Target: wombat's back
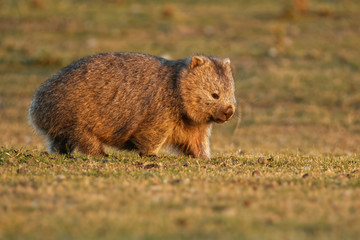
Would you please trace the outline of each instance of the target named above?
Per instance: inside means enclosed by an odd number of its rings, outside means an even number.
[[[160,58],[142,54],[132,53],[106,53],[83,58],[71,64],[43,84],[35,94],[29,110],[30,121],[41,134],[51,136],[78,134],[80,132],[89,131],[93,133],[105,143],[114,144],[122,144],[137,126],[146,116],[149,110],[150,102],[156,101],[160,91],[164,91],[167,83],[162,80],[167,78],[159,74],[167,75],[167,71],[159,71],[162,65]],[[110,135],[122,132],[115,137]]]

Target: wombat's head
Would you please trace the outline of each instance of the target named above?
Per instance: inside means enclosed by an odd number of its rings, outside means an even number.
[[[234,94],[235,89],[233,77],[229,59],[224,59],[201,56],[194,56],[187,59],[188,66],[182,77],[180,85],[180,89],[185,112],[188,117],[195,122],[202,123],[212,122],[222,123],[230,119],[234,113],[236,101]]]

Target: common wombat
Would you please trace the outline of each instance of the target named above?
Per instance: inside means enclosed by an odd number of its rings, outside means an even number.
[[[46,81],[36,92],[31,103],[29,111],[29,119],[38,132],[47,137],[48,147],[49,152],[70,153],[76,148],[87,155],[106,155],[103,148],[103,143],[121,149],[137,149],[141,155],[156,155],[161,147],[168,145],[176,148],[186,155],[203,158],[210,157],[209,140],[212,122],[222,123],[230,119],[235,110],[234,83],[229,59],[223,59],[199,55],[180,60],[172,61],[163,58],[137,53],[103,53],[83,58],[74,62]]]

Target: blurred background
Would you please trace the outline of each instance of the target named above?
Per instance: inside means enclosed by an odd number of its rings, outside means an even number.
[[[173,59],[184,58],[196,53],[230,58],[234,71],[238,109],[235,117],[228,123],[215,126],[211,140],[214,153],[296,151],[348,154],[359,152],[360,130],[360,2],[347,0],[260,0],[256,1],[238,0],[217,1],[213,0],[136,1],[124,0],[61,0],[0,0],[0,146],[46,149],[42,137],[35,134],[27,121],[27,112],[32,95],[45,80],[76,59],[100,52],[118,52],[127,51],[147,53]]]

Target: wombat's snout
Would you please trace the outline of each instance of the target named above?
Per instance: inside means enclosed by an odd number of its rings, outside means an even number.
[[[232,116],[234,112],[233,107],[231,106],[229,106],[224,113],[224,114],[226,118],[226,120],[229,120]]]
[[[230,119],[234,113],[234,107],[233,105],[229,105],[229,106],[221,108],[219,108],[215,116],[215,121],[219,123],[225,122],[226,121]]]

